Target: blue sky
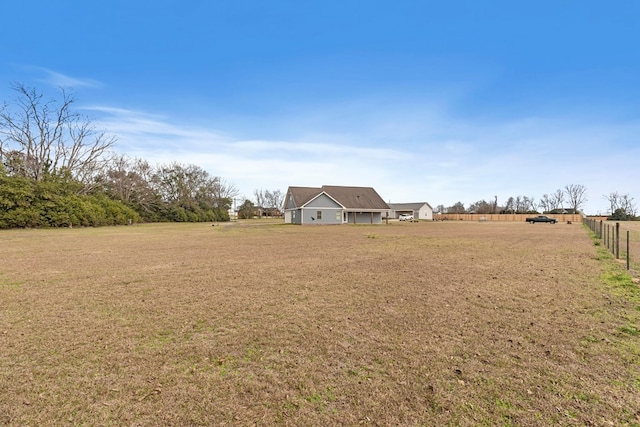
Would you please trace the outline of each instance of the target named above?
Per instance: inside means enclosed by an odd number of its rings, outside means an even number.
[[[237,186],[244,196],[251,198],[255,189],[284,190],[289,186],[358,185],[375,187],[385,200],[393,202],[427,201],[433,206],[498,199],[501,204],[512,195],[539,198],[573,183],[587,187],[586,213],[606,212],[608,203],[603,196],[613,192],[630,195],[640,205],[640,1],[396,1],[132,1],[26,0],[3,5],[3,42],[0,46],[0,100],[12,99],[11,83],[19,82],[52,94],[58,85],[73,89],[79,108],[101,126],[119,137],[117,151],[155,163],[181,162],[195,164]]]

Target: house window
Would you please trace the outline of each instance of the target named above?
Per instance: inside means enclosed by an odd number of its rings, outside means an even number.
[[[322,220],[322,211],[317,211],[317,215],[316,216],[318,220]]]
[[[296,211],[292,211],[292,218],[295,219],[296,217]]]
[[[335,218],[337,222],[340,222],[342,216],[340,211],[336,211],[336,218]]]

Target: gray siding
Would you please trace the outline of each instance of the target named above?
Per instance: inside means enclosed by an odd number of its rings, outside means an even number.
[[[359,213],[352,212],[348,212],[348,223],[352,224],[356,223],[357,224],[381,224],[383,217],[381,212],[357,212]]]
[[[296,209],[291,211],[291,223],[301,225],[302,213],[301,209]]]
[[[305,208],[307,207],[312,208],[321,207],[340,208],[342,207],[325,194],[321,194],[315,199],[306,204]]]
[[[303,224],[342,224],[342,210],[337,208],[323,208],[319,207],[317,208],[307,208],[303,209]],[[318,212],[322,212],[319,218]]]
[[[285,207],[285,209],[293,209],[297,206],[295,206],[295,201],[294,201],[292,196],[290,195],[289,194]]]

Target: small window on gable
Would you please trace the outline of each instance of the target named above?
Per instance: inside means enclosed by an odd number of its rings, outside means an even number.
[[[341,220],[341,218],[342,216],[340,211],[336,211],[336,221],[340,222]]]
[[[318,220],[321,220],[322,218],[322,211],[318,210],[320,211],[317,211],[317,215],[316,216]]]

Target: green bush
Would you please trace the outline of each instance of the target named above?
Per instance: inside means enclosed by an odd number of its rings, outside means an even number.
[[[41,181],[19,176],[9,176],[0,164],[0,228],[35,227],[101,226],[110,225],[121,225],[143,221],[204,222],[229,221],[229,214],[224,206],[214,207],[210,201],[204,202],[200,201],[164,203],[159,200],[144,206],[134,202],[126,203],[111,197],[101,189],[89,195],[79,194],[84,187],[66,171],[45,176]]]
[[[104,194],[88,195],[78,195],[77,191],[83,186],[66,176],[53,176],[38,182],[22,177],[15,177],[0,173],[0,228],[51,227],[86,226],[121,225],[139,221],[140,217],[134,210],[117,201],[112,200]]]

